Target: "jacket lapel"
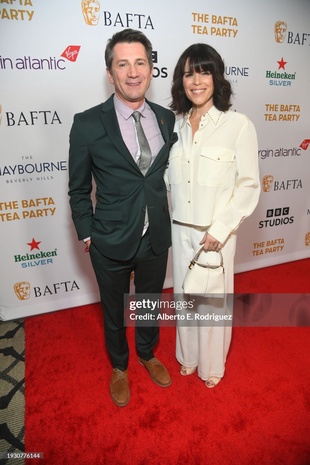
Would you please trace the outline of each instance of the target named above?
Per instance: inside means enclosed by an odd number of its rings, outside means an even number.
[[[135,162],[123,140],[120,130],[113,101],[113,94],[102,106],[102,110],[100,116],[107,133],[107,135],[112,143],[120,154],[122,156],[129,162],[131,166],[143,176],[140,170]],[[157,119],[158,124],[164,140],[164,144],[159,152],[150,168],[146,174],[146,177],[160,161],[161,157],[166,153],[166,148],[170,141],[170,135],[168,125],[165,118],[164,112],[161,111],[159,106],[154,105],[147,100],[147,102],[153,111]]]
[[[126,159],[135,170],[140,171],[123,140],[120,130],[113,102],[113,95],[102,105],[102,110],[100,116],[102,122],[106,130],[107,135],[112,143],[120,154],[122,156]]]
[[[155,115],[162,135],[164,140],[164,144],[157,155],[153,163],[148,171],[146,175],[153,170],[160,161],[162,156],[166,155],[167,154],[166,147],[167,149],[167,144],[170,144],[170,138],[171,136],[169,132],[169,128],[166,120],[164,112],[162,111],[161,110],[159,106],[154,106],[150,101],[146,100],[148,104],[151,108],[153,111]]]
[[[163,138],[165,142],[166,143],[170,141],[170,135],[168,125],[165,119],[165,115],[163,111],[161,111],[160,107],[156,106],[154,106],[150,101],[146,100],[148,104],[156,115],[157,121],[162,134]]]

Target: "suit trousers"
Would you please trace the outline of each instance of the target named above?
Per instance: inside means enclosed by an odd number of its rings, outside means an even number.
[[[99,288],[103,312],[105,341],[113,368],[124,370],[128,368],[129,350],[126,334],[126,328],[124,319],[125,295],[129,295],[131,275],[134,271],[134,282],[136,294],[161,294],[166,274],[168,250],[160,255],[155,255],[152,250],[148,230],[142,237],[137,251],[132,259],[124,261],[114,260],[101,254],[92,242],[90,249],[90,255]],[[153,351],[159,337],[159,326],[145,327],[136,325],[135,332],[137,356],[149,361],[154,355]]]
[[[180,364],[189,367],[198,367],[198,376],[205,381],[211,376],[224,377],[225,364],[231,341],[232,323],[217,323],[210,319],[210,323],[196,321],[185,323],[177,322],[176,353],[176,357]],[[199,244],[207,228],[173,222],[172,227],[173,276],[174,282],[174,293],[185,300],[190,296],[184,295],[182,285],[189,263],[200,246]],[[234,257],[236,245],[236,236],[234,232],[227,240],[222,250],[225,272],[225,292],[229,293],[225,299],[209,298],[195,298],[196,310],[200,315],[232,315],[234,271]]]

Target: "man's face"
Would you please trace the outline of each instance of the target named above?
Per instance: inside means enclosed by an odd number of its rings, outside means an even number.
[[[120,43],[116,44],[113,50],[114,54],[111,70],[106,69],[110,83],[114,85],[116,94],[120,100],[130,107],[135,110],[143,103],[146,92],[149,88],[152,77],[152,68],[149,64],[144,46],[138,42],[132,43]]]

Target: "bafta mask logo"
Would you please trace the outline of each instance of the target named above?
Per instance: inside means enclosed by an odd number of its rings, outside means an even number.
[[[310,246],[310,232],[307,232],[305,236],[305,244],[306,246]]]
[[[275,178],[271,175],[265,175],[262,181],[263,189],[264,192],[270,192],[274,179]]]
[[[81,5],[84,19],[87,25],[94,26],[98,25],[100,16],[100,4],[98,0],[82,0]]]
[[[23,282],[18,282],[14,284],[14,291],[19,300],[23,300],[22,301],[29,299],[30,295],[30,283],[25,281]]]
[[[275,40],[278,43],[283,43],[285,39],[286,35],[287,28],[287,24],[285,22],[281,21],[277,21],[275,24],[274,28]]]

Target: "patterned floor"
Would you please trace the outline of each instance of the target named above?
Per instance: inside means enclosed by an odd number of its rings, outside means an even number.
[[[26,461],[22,458],[18,458],[18,455],[24,452],[25,448],[24,441],[24,421],[25,405],[24,392],[25,370],[25,341],[24,324],[23,320],[10,321],[0,322],[0,463],[4,465],[23,465]],[[10,453],[15,453],[15,458],[8,458]]]

